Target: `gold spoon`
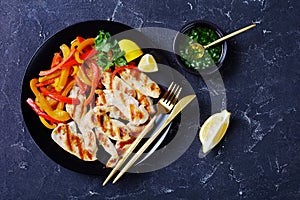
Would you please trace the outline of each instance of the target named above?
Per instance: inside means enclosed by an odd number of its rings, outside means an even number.
[[[234,36],[243,32],[256,26],[256,24],[252,24],[248,26],[231,33],[223,37],[222,37],[215,41],[207,45],[204,45],[204,46],[198,43],[194,43],[190,44],[189,49],[190,50],[197,53],[194,58],[194,59],[198,59],[202,57],[203,57],[205,49],[206,49],[221,42]]]

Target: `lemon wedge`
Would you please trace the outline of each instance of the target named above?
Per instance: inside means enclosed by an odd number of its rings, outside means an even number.
[[[158,71],[158,67],[156,62],[154,58],[151,54],[145,54],[141,59],[138,65],[138,69],[143,72],[149,72],[147,73],[154,72]]]
[[[118,42],[120,49],[124,51],[125,53],[124,58],[125,56],[126,61],[129,62],[137,58],[143,54],[142,50],[140,48],[136,43],[131,40],[127,39],[123,39]]]
[[[200,140],[202,144],[202,150],[204,154],[206,153],[216,146],[220,141],[225,134],[226,131],[229,125],[230,117],[231,113],[226,110],[221,111],[223,112],[213,114],[213,115],[208,118],[204,123],[200,130],[199,135]]]

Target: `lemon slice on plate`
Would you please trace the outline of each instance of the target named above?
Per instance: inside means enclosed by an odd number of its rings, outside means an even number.
[[[125,56],[126,61],[129,62],[137,58],[143,54],[142,50],[140,48],[136,43],[131,40],[127,39],[123,39],[118,42],[120,49],[124,51],[125,53],[124,58]]]
[[[217,145],[225,134],[226,131],[229,125],[230,117],[231,113],[226,110],[221,111],[223,112],[213,114],[213,115],[208,118],[204,123],[200,130],[199,135],[200,140],[202,144],[202,150],[204,154],[205,154]]]
[[[158,71],[158,67],[156,61],[152,55],[150,54],[145,54],[141,59],[138,65],[138,69],[143,72],[154,72]]]

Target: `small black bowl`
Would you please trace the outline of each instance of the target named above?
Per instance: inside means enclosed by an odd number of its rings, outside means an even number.
[[[216,25],[210,22],[202,20],[198,20],[190,22],[182,27],[175,37],[173,44],[173,50],[176,56],[177,63],[185,70],[193,74],[200,75],[208,75],[213,73],[217,71],[223,64],[224,60],[226,56],[227,48],[227,42],[225,41],[222,42],[222,50],[220,58],[218,62],[216,65],[203,70],[195,70],[188,67],[185,64],[182,60],[181,56],[179,54],[179,46],[184,40],[184,39],[189,36],[183,35],[186,33],[190,30],[196,27],[205,27],[213,30],[218,34],[219,38],[223,37],[224,36],[224,32]]]

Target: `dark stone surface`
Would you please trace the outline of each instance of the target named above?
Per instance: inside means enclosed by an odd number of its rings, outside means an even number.
[[[247,0],[215,1],[204,0],[196,1],[120,1],[41,1],[1,0],[0,5],[1,9],[0,18],[0,48],[1,54],[0,81],[1,134],[0,141],[0,199],[300,199],[300,177],[299,173],[300,159],[299,153],[300,149],[299,84],[300,72],[299,68],[300,32],[300,1]],[[216,23],[227,33],[253,22],[259,24],[255,29],[229,40],[228,56],[221,72],[226,90],[210,91],[215,95],[227,92],[227,109],[232,112],[230,128],[222,141],[212,152],[202,159],[198,157],[200,143],[197,137],[182,157],[167,167],[152,173],[127,175],[115,185],[100,186],[104,177],[91,176],[74,172],[60,167],[39,150],[24,126],[20,108],[20,96],[22,80],[28,62],[38,47],[48,38],[56,32],[72,24],[95,19],[114,20],[137,28],[155,26],[178,30],[187,22],[197,19],[205,19]],[[192,84],[197,94],[204,121],[209,115],[206,86],[200,78],[189,74],[185,74]],[[171,64],[177,69],[176,63],[171,59]]]

